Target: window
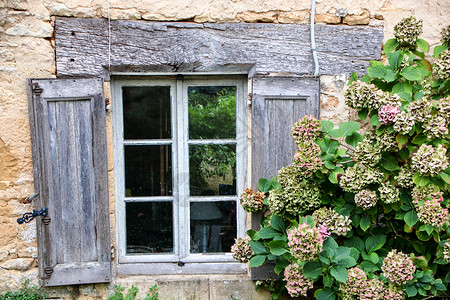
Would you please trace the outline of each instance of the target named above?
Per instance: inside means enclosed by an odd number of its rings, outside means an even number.
[[[239,203],[239,197],[246,185],[247,144],[246,95],[246,77],[172,77],[150,77],[139,79],[116,78],[112,81],[114,96],[113,102],[116,215],[119,263],[158,263],[235,262],[229,252],[236,236],[243,236],[245,232],[245,214]]]

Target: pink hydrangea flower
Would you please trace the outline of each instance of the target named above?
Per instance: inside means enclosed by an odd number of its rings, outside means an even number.
[[[384,123],[385,124],[393,124],[395,116],[400,112],[400,107],[396,107],[389,104],[386,104],[388,105],[384,105],[379,111],[378,114],[380,122]]]

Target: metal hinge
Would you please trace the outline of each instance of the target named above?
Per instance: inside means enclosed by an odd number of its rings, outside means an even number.
[[[47,267],[45,268],[44,269],[44,273],[48,278],[51,277],[51,276],[53,272],[54,271],[52,267]]]
[[[45,220],[46,215],[47,217],[48,215],[48,208],[44,208],[40,210],[33,210],[33,212],[30,212],[24,213],[22,217],[17,219],[18,224],[28,223],[32,221],[35,217],[39,216],[43,216]],[[50,219],[49,217],[48,219]],[[46,219],[45,221],[47,221]],[[45,222],[44,223],[45,225]]]
[[[34,93],[38,96],[42,93],[43,89],[40,87],[38,83],[33,83],[31,84],[32,92]]]

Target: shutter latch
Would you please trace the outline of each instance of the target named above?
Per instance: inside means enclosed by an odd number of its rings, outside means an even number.
[[[33,212],[30,212],[24,213],[22,217],[17,219],[18,224],[28,223],[32,221],[35,217],[41,216],[45,217],[48,216],[48,208],[44,208],[40,210],[33,210]]]

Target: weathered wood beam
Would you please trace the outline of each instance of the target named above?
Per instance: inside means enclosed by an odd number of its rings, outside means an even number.
[[[289,74],[311,74],[314,68],[310,43],[310,25],[300,24],[225,23],[209,23],[201,24],[191,23],[112,20],[109,37],[107,19],[70,18],[56,17],[56,59],[58,76],[102,76],[108,79],[108,71],[123,72],[170,72],[245,71],[254,65],[256,74],[280,73]],[[363,75],[371,60],[380,58],[383,34],[382,29],[358,26],[316,25],[316,44],[320,65],[320,74],[329,75],[356,72]],[[111,45],[111,55],[109,58],[109,41]]]

